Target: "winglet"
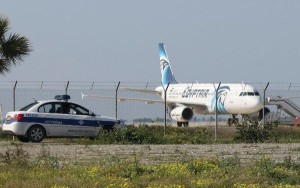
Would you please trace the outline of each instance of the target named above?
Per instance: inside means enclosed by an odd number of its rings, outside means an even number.
[[[82,99],[85,97],[87,97],[87,95],[82,92],[81,93]]]

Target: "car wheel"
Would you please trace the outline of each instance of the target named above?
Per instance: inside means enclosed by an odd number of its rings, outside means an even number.
[[[21,142],[29,142],[30,141],[27,137],[23,136],[17,136],[18,140]]]
[[[103,130],[110,131],[112,131],[114,128],[114,126],[105,125],[104,127],[103,125]]]
[[[37,143],[42,141],[46,135],[46,133],[43,127],[39,126],[33,126],[28,130],[27,135],[28,139],[33,142]]]

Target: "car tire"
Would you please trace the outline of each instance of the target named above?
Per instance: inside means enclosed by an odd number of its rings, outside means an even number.
[[[21,142],[29,142],[30,140],[25,136],[17,136],[18,140]]]
[[[115,126],[105,125],[103,126],[103,130],[109,131],[113,131],[114,127]]]
[[[36,143],[40,142],[45,138],[46,134],[45,129],[43,127],[36,125],[34,126],[32,126],[27,132],[27,136],[30,141]]]

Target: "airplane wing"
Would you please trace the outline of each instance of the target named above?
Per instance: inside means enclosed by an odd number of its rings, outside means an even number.
[[[151,94],[160,94],[160,92],[159,91],[151,90],[141,89],[127,88],[119,88],[119,89],[124,91],[139,92]]]
[[[177,103],[180,105],[189,106],[195,110],[197,112],[202,112],[200,113],[208,112],[208,108],[207,104],[200,104],[197,102],[195,103]],[[152,90],[141,89],[125,88],[120,88],[121,90],[126,91],[139,92],[151,94],[157,94],[161,95],[161,93],[160,91]],[[139,101],[149,101],[146,99],[141,99],[135,100],[137,99],[133,99],[132,100]],[[160,103],[164,103],[164,100],[162,100],[158,102]],[[166,102],[169,104],[173,104],[173,102]],[[152,102],[150,99],[151,103],[148,103],[146,102],[147,104],[151,104]],[[156,100],[155,102],[157,102]]]
[[[160,100],[146,99],[134,98],[118,97],[117,100],[118,102],[129,101],[134,101],[145,102],[147,104],[160,103],[164,103],[164,101],[162,100]],[[108,99],[115,100],[115,97],[107,96],[93,95],[89,95],[81,93],[82,97],[82,99],[86,97],[97,98]]]
[[[178,104],[186,106],[191,107],[195,113],[203,114],[208,113],[208,106],[206,104],[192,103],[178,103]]]

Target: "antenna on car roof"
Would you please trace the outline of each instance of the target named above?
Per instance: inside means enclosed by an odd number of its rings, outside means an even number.
[[[62,100],[67,102],[70,98],[71,99],[72,98],[68,95],[57,95],[53,98],[57,100]]]

